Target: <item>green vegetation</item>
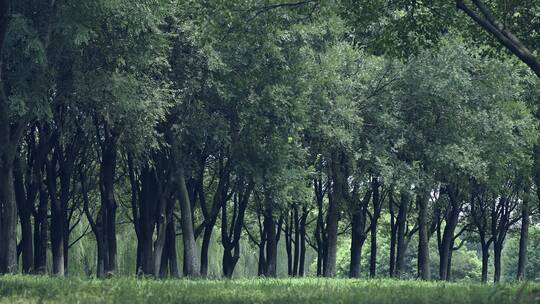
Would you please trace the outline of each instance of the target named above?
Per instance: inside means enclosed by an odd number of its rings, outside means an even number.
[[[128,278],[118,278],[107,280],[68,279],[37,277],[8,276],[0,278],[0,303],[159,303],[309,303],[412,304],[434,303],[447,304],[480,304],[484,303],[513,304],[539,303],[540,297],[540,285],[527,283],[490,286],[477,284],[407,281],[399,281],[386,279],[365,281],[315,278],[293,279],[213,280],[183,280],[179,279],[155,280]]]
[[[0,272],[3,291],[10,297],[43,296],[52,301],[88,299],[104,294],[106,301],[158,301],[150,297],[222,300],[270,301],[309,297],[325,300],[402,301],[524,302],[536,287],[506,284],[540,281],[540,39],[540,0],[335,0],[47,0],[0,0]],[[368,279],[372,281],[318,280],[314,278]],[[292,280],[244,280],[254,278],[296,278]],[[240,281],[211,281],[229,277]]]

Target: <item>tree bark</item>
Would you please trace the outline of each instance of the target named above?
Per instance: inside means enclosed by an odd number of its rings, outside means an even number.
[[[361,258],[362,248],[367,237],[365,229],[366,223],[366,209],[369,203],[371,196],[371,191],[368,191],[363,198],[364,199],[359,200],[357,206],[354,206],[353,210],[352,219],[351,243],[350,256],[351,256],[350,260],[349,278],[359,278],[361,273]]]
[[[115,196],[115,184],[117,153],[117,140],[106,128],[105,133],[107,134],[105,140],[102,144],[101,154],[100,175],[100,188],[102,208],[102,217],[101,221],[102,227],[103,241],[105,245],[103,255],[104,271],[107,276],[115,274],[117,269],[117,254],[116,231],[116,214],[117,206]]]
[[[47,250],[48,236],[48,221],[47,217],[48,207],[48,196],[45,184],[42,179],[43,175],[43,171],[41,167],[35,172],[39,175],[35,177],[39,182],[39,202],[36,215],[34,218],[34,249],[35,247],[34,262],[35,272],[38,274],[42,274],[46,273]]]
[[[502,272],[501,269],[501,263],[502,251],[503,247],[502,244],[500,244],[496,242],[494,242],[494,247],[493,245],[494,251],[494,283],[496,283],[500,282]]]
[[[15,169],[14,173],[16,196],[21,226],[21,233],[20,250],[22,257],[22,269],[23,273],[31,273],[34,269],[34,260],[33,241],[31,215],[32,215],[34,208],[34,202],[36,192],[34,183],[28,182],[29,186],[28,193],[25,189],[22,167],[19,158],[17,158],[15,164]],[[30,168],[29,171],[33,171]],[[29,175],[28,178],[32,178]]]
[[[266,232],[266,253],[265,260],[266,258],[266,263],[265,267],[266,271],[265,275],[268,277],[277,277],[277,243],[276,224],[273,217],[273,210],[271,201],[267,201],[264,216],[264,229]]]
[[[390,226],[390,241],[389,264],[389,277],[396,277],[396,262],[397,230],[398,230],[397,226],[395,213],[394,208],[394,202],[393,197],[394,196],[390,195],[389,200],[389,204]]]
[[[488,278],[488,274],[489,254],[489,244],[482,244],[481,248],[482,254],[482,263],[481,278],[481,282],[483,283],[487,283]]]
[[[179,192],[181,215],[181,224],[184,248],[185,275],[192,277],[200,277],[200,263],[197,254],[194,233],[191,206],[189,195],[186,185],[184,169],[182,165],[179,165],[178,172]]]
[[[406,244],[405,235],[407,227],[407,220],[408,208],[410,197],[408,193],[404,192],[401,195],[400,202],[397,219],[397,241],[396,248],[397,246],[396,261],[395,276],[400,277],[404,270],[404,264],[406,252]]]
[[[453,242],[455,230],[457,226],[461,209],[461,205],[459,201],[457,190],[453,187],[448,186],[447,190],[450,202],[448,208],[450,208],[446,216],[445,225],[442,238],[441,243],[439,254],[440,258],[439,271],[439,280],[449,280],[449,265],[450,257],[452,252]]]
[[[13,170],[13,160],[4,157],[0,159],[0,234],[2,241],[0,244],[0,273],[13,273],[17,272],[17,240],[16,236],[17,220],[17,205],[15,196]]]
[[[306,224],[308,213],[307,207],[304,206],[302,209],[302,215],[300,221],[299,229],[300,233],[300,254],[298,270],[298,276],[300,277],[304,277],[305,275],[305,267],[306,245]]]
[[[372,192],[373,197],[372,201],[373,207],[373,212],[370,224],[371,228],[370,229],[370,277],[373,278],[376,276],[377,250],[377,228],[378,222],[381,212],[382,207],[382,203],[379,192],[380,184],[378,178],[374,177],[372,180]]]
[[[519,248],[518,263],[517,276],[517,280],[525,280],[526,276],[527,252],[528,236],[530,220],[529,215],[529,210],[528,201],[524,200],[522,204],[522,208],[521,212],[522,214],[521,224],[520,239]]]
[[[429,257],[429,244],[428,229],[429,231],[428,222],[428,199],[427,194],[420,191],[417,195],[418,220],[419,230],[418,260],[418,277],[423,280],[431,280]]]

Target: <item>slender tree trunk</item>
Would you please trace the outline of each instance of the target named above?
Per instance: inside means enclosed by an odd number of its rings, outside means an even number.
[[[285,227],[284,231],[285,237],[285,245],[287,257],[287,272],[288,276],[293,276],[293,262],[292,241],[292,217],[289,213],[289,219],[286,219]]]
[[[396,250],[397,230],[397,225],[395,217],[394,206],[394,202],[390,194],[389,206],[390,220],[390,242],[389,265],[389,277],[396,277]]]
[[[264,276],[266,273],[266,260],[265,256],[266,240],[264,239],[260,245],[259,247],[258,266],[258,276]]]
[[[527,252],[528,235],[530,219],[529,218],[529,209],[528,202],[526,199],[522,204],[522,215],[520,237],[519,252],[518,259],[517,280],[524,280],[526,277]]]
[[[306,224],[308,213],[307,207],[303,207],[303,209],[299,227],[300,235],[300,254],[298,270],[298,276],[300,277],[304,277],[305,275],[305,267],[306,245]]]
[[[374,178],[374,181],[372,182],[373,200],[372,199],[373,207],[373,214],[370,225],[371,225],[370,234],[370,277],[373,278],[376,276],[377,251],[377,228],[378,222],[380,215],[382,202],[380,200],[379,186],[378,178]]]
[[[428,229],[429,231],[428,222],[428,201],[427,194],[423,193],[418,193],[417,196],[418,218],[419,232],[418,259],[418,277],[423,280],[431,280],[429,257],[429,244]]]
[[[300,220],[298,212],[298,207],[294,206],[293,212],[294,226],[294,247],[293,268],[293,276],[298,276],[299,263],[300,247],[300,233],[299,228],[300,224],[299,222]]]
[[[315,231],[315,236],[317,247],[317,276],[322,276],[325,268],[324,264],[326,257],[326,233],[324,225],[323,214],[323,202],[322,193],[318,193],[316,190],[318,212],[317,217],[317,221]]]

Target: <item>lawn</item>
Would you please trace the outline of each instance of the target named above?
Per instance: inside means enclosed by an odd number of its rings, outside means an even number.
[[[0,276],[0,303],[218,303],[386,303],[454,303],[491,303],[499,304],[512,303],[540,303],[540,285],[531,283],[519,284],[481,285],[477,284],[379,280],[318,279],[314,278],[297,279],[187,280],[156,280],[129,278],[118,278],[107,280],[92,280],[68,278],[62,279],[43,277],[17,276]]]

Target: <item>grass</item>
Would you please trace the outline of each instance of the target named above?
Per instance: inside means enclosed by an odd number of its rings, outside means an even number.
[[[162,303],[348,303],[358,303],[362,304],[375,303],[450,303],[454,304],[465,303],[477,304],[486,303],[504,304],[509,303],[540,303],[540,285],[531,283],[527,284],[482,285],[478,284],[384,280],[368,280],[324,279],[313,278],[297,279],[188,280],[157,280],[130,278],[116,278],[108,280],[100,280],[22,276],[2,276],[0,280],[0,303]]]

